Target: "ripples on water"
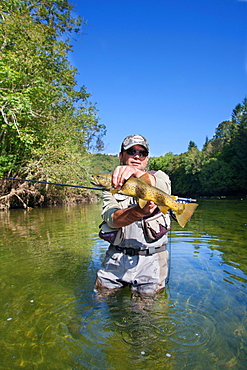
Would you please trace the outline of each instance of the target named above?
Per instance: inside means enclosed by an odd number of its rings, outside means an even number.
[[[246,369],[247,336],[246,319],[246,227],[246,210],[241,202],[238,206],[238,218],[233,216],[236,205],[224,203],[219,204],[203,201],[187,228],[183,229],[174,224],[170,243],[171,251],[171,269],[169,285],[154,302],[132,302],[128,288],[104,299],[94,294],[94,282],[95,274],[101,263],[107,244],[98,238],[98,225],[100,221],[100,205],[58,208],[26,212],[19,210],[0,215],[1,223],[1,235],[0,248],[2,272],[1,281],[1,327],[0,349],[1,353],[0,369],[26,368],[31,369],[154,369]]]

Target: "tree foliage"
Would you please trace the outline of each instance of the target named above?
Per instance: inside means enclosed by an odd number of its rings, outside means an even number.
[[[161,169],[168,173],[172,179],[173,192],[184,195],[194,194],[201,195],[246,195],[247,189],[247,99],[245,98],[242,104],[238,104],[233,111],[231,120],[221,122],[215,130],[215,134],[211,140],[206,139],[205,143],[201,151],[198,150],[194,142],[190,141],[187,152],[179,155],[173,155],[171,152],[164,156],[150,159],[150,169],[155,170]]]
[[[90,167],[90,156],[89,151],[96,147],[103,149],[102,137],[105,133],[105,126],[99,123],[96,107],[89,100],[90,96],[87,92],[85,86],[77,87],[76,79],[77,71],[68,61],[68,52],[72,50],[70,39],[71,35],[80,32],[85,24],[80,18],[72,16],[72,6],[67,0],[2,0],[0,4],[0,49],[1,53],[0,66],[0,138],[1,142],[0,155],[0,175],[25,176],[33,176],[46,179],[56,179],[56,181],[85,179]]]

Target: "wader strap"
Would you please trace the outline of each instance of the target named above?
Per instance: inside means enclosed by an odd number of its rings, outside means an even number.
[[[161,252],[166,250],[166,244],[163,245],[159,247],[148,247],[148,248],[143,250],[135,248],[127,248],[123,247],[115,246],[116,249],[124,254],[131,256],[138,255],[142,255],[146,256]]]

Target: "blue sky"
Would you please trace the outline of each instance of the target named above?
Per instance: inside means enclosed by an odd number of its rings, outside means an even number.
[[[129,134],[142,134],[148,138],[151,147],[150,156],[159,156],[169,152],[179,154],[187,151],[190,139],[201,149],[207,137],[212,138],[219,123],[230,118],[232,111],[238,103],[242,102],[247,93],[247,1],[227,0],[83,0],[72,0],[76,14],[81,16],[88,24],[82,35],[77,36],[73,43],[73,52],[70,56],[71,64],[77,68],[79,72],[77,79],[79,86],[85,85],[88,92],[92,94],[91,101],[96,102],[101,123],[106,125],[107,131],[104,141],[106,146],[105,153],[118,153],[122,139]]]

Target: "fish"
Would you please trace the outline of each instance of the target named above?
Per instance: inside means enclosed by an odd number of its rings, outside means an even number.
[[[181,203],[176,201],[178,197],[176,196],[170,195],[158,188],[150,184],[147,173],[138,178],[132,176],[128,179],[124,183],[120,190],[113,187],[112,182],[112,173],[104,173],[100,174],[93,174],[91,183],[98,186],[103,190],[109,191],[113,194],[117,193],[137,198],[139,206],[143,208],[148,201],[153,201],[164,215],[170,209],[174,212],[177,221],[183,229],[187,223],[191,218],[194,212],[198,205],[197,203]]]

